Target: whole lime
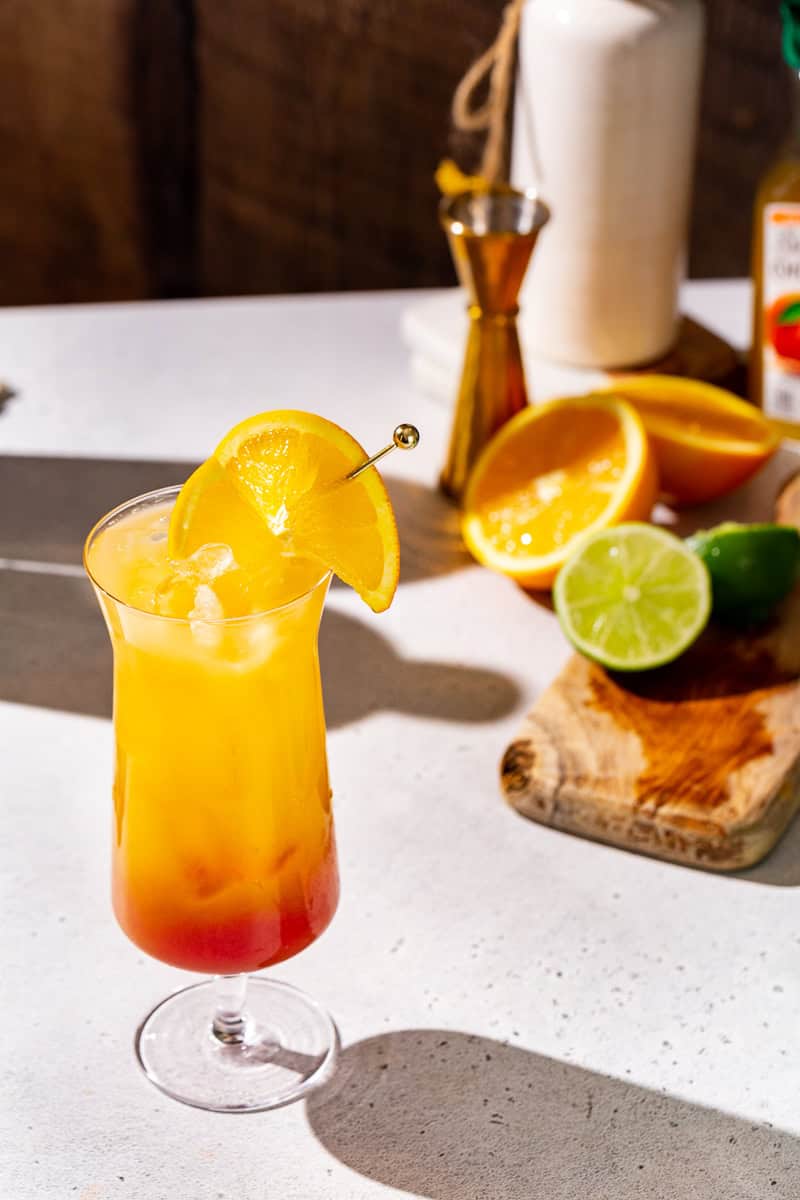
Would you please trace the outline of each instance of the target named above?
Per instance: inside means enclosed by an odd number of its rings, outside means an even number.
[[[792,526],[772,524],[742,524],[727,522],[706,531],[699,531],[687,539],[687,543],[706,565],[712,580],[714,614],[725,619],[755,623],[767,618],[776,604],[792,590],[800,570],[800,532]]]

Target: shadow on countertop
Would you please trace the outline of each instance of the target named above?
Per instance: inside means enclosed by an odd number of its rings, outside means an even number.
[[[388,640],[368,624],[329,607],[323,615],[320,637],[320,654],[327,724],[330,730],[349,724],[371,713],[388,710],[444,721],[475,723],[492,721],[511,712],[519,701],[520,692],[513,680],[498,671],[437,660],[422,660],[401,657]]]
[[[112,662],[107,633],[93,593],[80,567],[83,541],[94,522],[123,499],[185,479],[193,468],[189,463],[0,455],[0,700],[101,717],[111,715]],[[444,662],[410,660],[399,657],[388,639],[367,624],[328,609],[322,622],[321,651],[328,723],[334,729],[375,711],[392,710],[460,722],[490,721],[510,711],[518,700],[517,685],[498,672]],[[467,558],[457,534],[457,512],[439,493],[414,483],[395,479],[389,482],[403,535],[403,578],[419,579],[457,569]]]
[[[92,525],[105,513],[126,498],[185,480],[193,468],[191,463],[36,456],[0,456],[0,700],[101,717],[111,714],[112,659],[106,628],[90,586],[81,569],[82,544]]]
[[[414,1029],[386,1033],[345,1047],[335,1079],[307,1102],[307,1118],[317,1139],[334,1157],[364,1177],[428,1200],[716,1200],[795,1200],[800,1192],[800,1141],[789,1135],[483,1037],[445,1030]]]
[[[385,480],[396,515],[401,547],[401,584],[451,573],[473,564],[473,560],[464,546],[460,533],[460,515],[456,505],[435,488],[404,478],[386,475]]]
[[[80,565],[84,539],[92,526],[108,511],[125,500],[161,487],[182,483],[197,464],[171,461],[121,460],[48,456],[0,455],[0,558],[37,560],[48,563]]]
[[[746,869],[731,873],[730,878],[752,883],[780,887],[800,887],[800,815],[797,815],[776,845],[762,861]]]

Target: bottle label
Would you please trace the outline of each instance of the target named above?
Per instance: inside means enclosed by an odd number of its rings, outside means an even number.
[[[766,205],[763,214],[763,353],[762,357],[763,409],[768,416],[791,422],[800,422],[800,203],[772,203]]]

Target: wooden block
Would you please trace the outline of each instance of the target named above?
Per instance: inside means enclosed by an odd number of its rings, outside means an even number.
[[[731,345],[712,331],[688,317],[683,317],[680,321],[676,343],[662,358],[638,368],[624,370],[620,373],[623,377],[628,374],[657,373],[681,376],[713,383],[717,385],[740,390],[739,376],[741,365],[739,357]],[[612,385],[616,374],[613,370],[609,372]]]

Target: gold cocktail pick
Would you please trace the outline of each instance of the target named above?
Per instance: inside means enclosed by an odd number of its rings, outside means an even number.
[[[395,428],[392,437],[392,441],[375,454],[353,469],[345,477],[346,481],[354,479],[395,449],[408,450],[414,449],[418,445],[420,437],[418,429],[413,424],[403,423]]]

